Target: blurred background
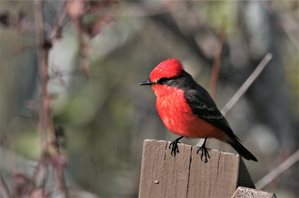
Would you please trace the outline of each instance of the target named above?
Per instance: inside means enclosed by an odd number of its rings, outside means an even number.
[[[138,197],[138,191],[143,139],[154,139],[173,140],[177,137],[166,130],[156,112],[154,95],[149,87],[139,87],[138,83],[147,79],[152,68],[166,58],[175,57],[181,60],[186,70],[194,77],[196,81],[215,94],[215,100],[221,110],[267,53],[271,53],[273,58],[249,89],[226,116],[236,134],[251,152],[256,155],[259,162],[245,162],[255,183],[285,160],[299,148],[299,5],[297,0],[265,1],[174,1],[170,0],[152,1],[117,1],[113,0],[97,1],[74,0],[69,2],[59,1],[44,1],[42,7],[45,41],[42,48],[49,49],[48,64],[48,81],[46,85],[50,100],[49,119],[60,134],[58,144],[62,148],[67,161],[66,180],[69,186],[71,197]],[[38,57],[39,53],[36,42],[36,6],[34,1],[0,1],[0,176],[11,192],[26,188],[25,183],[31,182],[35,167],[42,156],[41,136],[38,132],[41,86]],[[261,190],[273,192],[280,198],[298,198],[299,176],[299,167],[298,162]],[[234,152],[230,147],[215,140],[208,140],[208,147]],[[220,66],[216,90],[211,85],[211,75],[216,66]],[[185,140],[184,143],[195,145],[199,140]],[[51,181],[45,184],[51,186]]]

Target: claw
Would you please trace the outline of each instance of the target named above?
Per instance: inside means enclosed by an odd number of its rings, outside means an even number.
[[[179,154],[178,143],[180,142],[176,141],[174,141],[170,143],[169,148],[170,150],[171,148],[171,154],[174,158],[178,152]]]
[[[208,158],[210,158],[209,152],[208,151],[206,147],[204,146],[205,147],[201,146],[203,147],[199,147],[197,151],[197,155],[201,150],[201,154],[200,154],[201,156],[201,160],[205,162],[206,164],[208,162]]]
[[[203,163],[207,163],[208,162],[208,158],[210,158],[209,152],[208,151],[205,145],[206,143],[207,137],[204,141],[204,142],[201,147],[198,147],[197,153],[198,155],[201,150],[201,160],[205,162]],[[204,157],[204,161],[203,159]]]
[[[174,158],[178,152],[179,154],[178,144],[180,139],[184,138],[182,136],[176,139],[172,142],[170,143],[168,148],[171,149],[171,154]]]

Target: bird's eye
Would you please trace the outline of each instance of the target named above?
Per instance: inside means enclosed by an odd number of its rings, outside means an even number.
[[[158,84],[162,84],[170,79],[168,78],[160,78],[157,82]]]

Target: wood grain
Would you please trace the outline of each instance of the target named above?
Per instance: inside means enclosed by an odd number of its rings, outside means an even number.
[[[234,154],[228,153],[224,153],[213,150],[209,150],[210,158],[208,163],[204,163],[201,159],[200,155],[196,154],[196,149],[193,149],[192,155],[192,159],[190,169],[190,176],[188,190],[188,197],[216,198],[222,198],[231,197],[235,190],[237,186],[238,175],[239,161],[239,157]]]
[[[200,155],[197,154],[197,147],[183,144],[178,144],[180,152],[174,157],[170,155],[169,142],[153,140],[144,140],[141,171],[139,193],[139,198],[221,198],[230,198],[235,191],[239,183],[241,183],[247,187],[254,187],[253,183],[244,163],[237,154],[221,152],[209,149],[210,158],[208,163],[204,163],[201,159]]]

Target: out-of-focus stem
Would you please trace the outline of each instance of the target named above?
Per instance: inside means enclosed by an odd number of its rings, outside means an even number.
[[[52,164],[53,168],[56,186],[59,193],[61,197],[68,197],[67,191],[64,178],[64,166],[60,166],[60,164],[56,162],[60,160],[60,156],[57,147],[55,146],[56,138],[53,123],[51,119],[50,112],[50,98],[47,87],[49,82],[48,65],[48,56],[50,48],[51,43],[46,41],[48,40],[45,38],[44,25],[44,21],[42,9],[43,7],[43,0],[35,0],[35,25],[36,43],[38,47],[38,51],[39,55],[38,57],[39,63],[39,68],[41,83],[41,92],[39,112],[39,116],[38,131],[40,135],[41,143],[42,150],[41,157],[36,173],[39,173],[41,168],[42,169],[50,163]],[[47,177],[48,174],[43,174],[43,177]],[[41,178],[41,180],[45,180],[48,178]]]
[[[278,166],[275,168],[265,176],[256,183],[255,185],[257,189],[262,189],[265,187],[278,177],[284,172],[290,168],[293,165],[297,162],[299,161],[299,150],[298,150],[288,158]]]
[[[219,33],[218,38],[218,42],[216,48],[216,52],[214,61],[211,73],[210,84],[210,91],[211,95],[215,100],[216,94],[217,84],[219,76],[220,69],[221,63],[221,58],[223,46],[225,35],[226,25],[224,20]]]
[[[229,101],[224,107],[221,111],[223,115],[226,115],[239,100],[241,98],[251,85],[261,73],[268,64],[272,58],[272,54],[270,53],[269,53],[265,55],[265,56],[255,69],[242,85]]]

